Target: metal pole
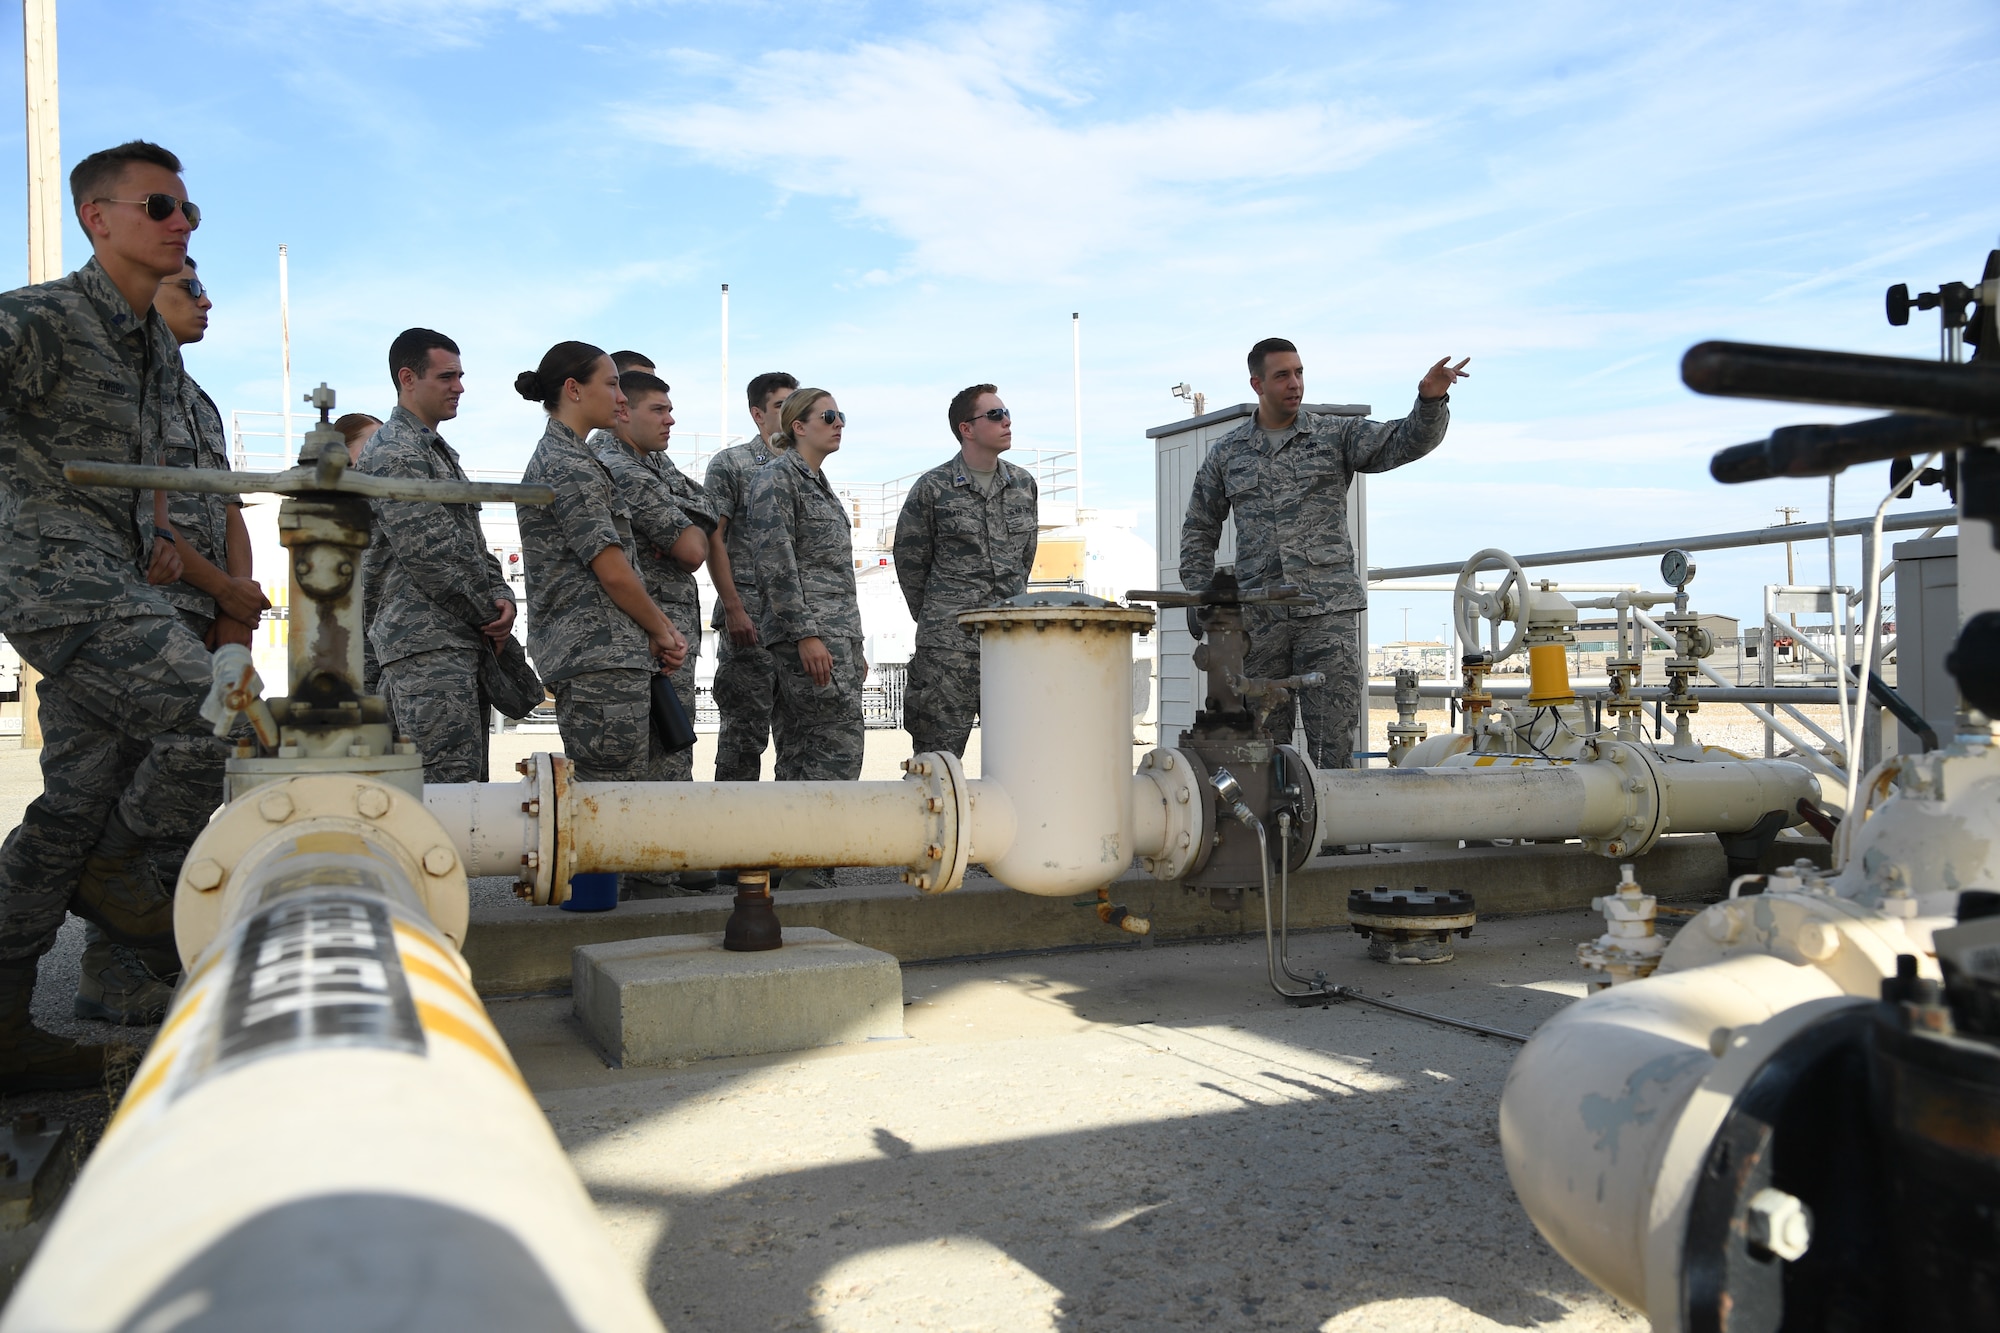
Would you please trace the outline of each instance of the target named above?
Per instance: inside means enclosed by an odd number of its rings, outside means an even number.
[[[55,0],[23,0],[28,223],[28,282],[35,285],[61,276],[62,182],[60,165],[58,63]],[[39,722],[37,684],[41,675],[23,661],[19,682],[23,748],[40,748],[44,740]]]
[[[1079,523],[1081,519],[1084,474],[1083,467],[1083,437],[1081,395],[1080,312],[1072,312],[1073,353],[1073,406],[1075,495]]]
[[[282,243],[278,246],[278,262],[281,329],[283,422],[284,430],[284,456],[288,463],[293,460],[292,391],[289,328],[288,246]]]
[[[727,424],[729,413],[730,383],[729,360],[729,284],[724,282],[721,286],[720,305],[720,348],[721,352],[720,401],[718,436],[718,451],[729,444]]]

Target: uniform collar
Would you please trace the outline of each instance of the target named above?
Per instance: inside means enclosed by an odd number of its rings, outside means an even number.
[[[970,487],[974,470],[969,467],[962,448],[949,465],[953,471],[953,485]],[[996,458],[993,472],[997,479],[1004,483],[1007,476],[1007,461],[1003,458]]]
[[[1249,426],[1252,441],[1263,452],[1263,440],[1268,436],[1276,435],[1277,443],[1271,453],[1279,452],[1302,436],[1310,433],[1312,426],[1311,416],[1302,408],[1296,416],[1291,426],[1281,434],[1267,431],[1261,424],[1254,411],[1250,419]]]
[[[779,452],[777,459],[794,468],[831,497],[833,491],[824,476],[823,470],[816,471],[804,462],[802,455],[795,449],[787,449]]]
[[[400,403],[392,409],[391,416],[385,424],[384,429],[393,427],[399,432],[409,436],[427,447],[438,447],[456,462],[458,456],[453,448],[433,429],[427,426],[411,412]]]
[[[107,327],[115,336],[126,337],[144,327],[148,321],[135,313],[123,294],[112,281],[94,254],[75,274],[77,286],[97,308]]]

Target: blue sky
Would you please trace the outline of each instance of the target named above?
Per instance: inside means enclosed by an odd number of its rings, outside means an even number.
[[[1186,413],[1168,386],[1188,380],[1218,406],[1248,397],[1241,357],[1252,340],[1277,333],[1301,344],[1312,398],[1404,411],[1424,366],[1444,353],[1474,358],[1439,454],[1375,485],[1372,564],[1448,559],[1487,544],[1526,550],[1760,526],[1785,502],[1824,516],[1823,484],[1715,487],[1704,471],[1711,450],[1826,411],[1698,399],[1678,385],[1679,353],[1707,336],[1933,356],[1935,326],[1889,329],[1880,312],[1884,285],[1971,278],[2000,235],[2000,13],[1990,3],[1413,6],[1309,1],[1237,6],[498,3],[63,0],[61,20],[64,167],[94,147],[141,135],[174,147],[207,218],[195,248],[219,302],[212,334],[188,362],[226,409],[278,407],[275,246],[290,245],[295,386],[332,381],[347,408],[387,409],[387,339],[409,323],[440,327],[464,344],[470,389],[453,439],[476,467],[519,468],[539,434],[538,412],[505,387],[553,341],[573,337],[650,352],[674,384],[684,430],[717,429],[718,284],[732,284],[732,427],[748,374],[779,367],[836,391],[851,422],[837,477],[887,480],[948,455],[943,406],[967,382],[998,382],[1025,444],[1065,445],[1070,433],[1069,312],[1084,313],[1086,504],[1136,508],[1151,533],[1152,467],[1145,429]],[[1769,557],[1706,557],[1696,602],[1746,612],[1774,568]],[[1394,637],[1409,603],[1414,633],[1442,620],[1439,597],[1378,601],[1374,638]],[[19,171],[0,183],[0,254],[25,255]],[[1873,508],[1880,467],[1854,476],[1842,512]],[[8,118],[0,134],[20,162],[20,124]],[[63,242],[72,267],[87,253],[73,226]]]

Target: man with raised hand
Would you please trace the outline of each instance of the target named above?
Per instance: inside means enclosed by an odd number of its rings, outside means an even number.
[[[711,625],[719,631],[718,663],[711,688],[720,719],[715,775],[717,781],[757,781],[762,775],[762,757],[774,728],[775,666],[757,628],[763,610],[752,546],[746,530],[751,478],[775,457],[780,447],[772,443],[785,398],[799,386],[795,377],[785,372],[768,372],[754,377],[747,386],[748,409],[756,430],[753,438],[723,449],[710,459],[704,484],[717,520],[710,546],[709,567],[718,600]]]
[[[1328,681],[1298,694],[1312,764],[1325,769],[1351,766],[1362,681],[1356,617],[1368,602],[1348,531],[1347,496],[1353,474],[1385,472],[1425,456],[1442,441],[1449,423],[1448,395],[1469,360],[1441,359],[1422,376],[1412,414],[1389,423],[1305,412],[1303,362],[1291,341],[1268,337],[1250,348],[1247,367],[1259,407],[1252,417],[1217,441],[1199,466],[1184,519],[1180,560],[1181,584],[1192,592],[1209,587],[1223,523],[1233,512],[1236,523],[1236,582],[1242,588],[1291,584],[1312,600],[1309,605],[1245,608],[1249,643],[1244,673],[1262,679],[1323,671]],[[1290,717],[1284,715],[1276,740],[1289,741]]]
[[[993,384],[979,384],[960,391],[948,406],[948,425],[960,448],[957,456],[923,474],[910,489],[898,519],[893,549],[896,575],[918,629],[904,697],[903,719],[916,753],[947,751],[962,758],[980,703],[980,642],[957,623],[958,613],[1018,595],[1025,590],[1038,547],[1038,488],[1032,474],[1000,457],[1011,445],[1011,415]]]
[[[499,563],[487,546],[477,504],[374,501],[375,535],[364,559],[369,642],[380,671],[380,686],[399,734],[415,742],[423,756],[426,783],[481,782],[488,776],[489,709],[478,687],[479,654],[510,635],[517,610]],[[398,404],[363,450],[358,470],[386,477],[463,480],[466,476],[456,451],[438,434],[437,426],[456,417],[465,382],[458,346],[443,333],[413,327],[396,336],[387,355]]]
[[[105,1072],[105,1047],[79,1045],[35,1029],[29,1012],[37,967],[70,909],[101,927],[118,945],[165,961],[172,948],[172,889],[160,880],[151,853],[182,854],[220,802],[226,749],[198,714],[212,679],[208,651],[160,591],[184,573],[167,520],[167,494],[73,485],[62,472],[72,460],[158,465],[178,442],[182,368],[175,337],[154,305],[161,283],[183,271],[189,235],[200,220],[172,152],[136,141],[88,155],[69,176],[76,217],[91,242],[93,258],[70,276],[0,295],[0,573],[0,631],[44,678],[40,687],[43,791],[0,847],[0,1092],[97,1085]]]

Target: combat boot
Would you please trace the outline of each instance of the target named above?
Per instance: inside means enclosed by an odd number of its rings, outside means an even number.
[[[80,978],[73,1008],[76,1017],[127,1025],[149,1025],[161,1022],[172,1000],[181,971],[180,959],[171,937],[143,946],[129,946],[112,939],[93,924],[85,923],[86,945],[81,959]]]
[[[144,839],[130,829],[115,808],[95,848],[90,853],[79,877],[73,911],[98,925],[113,939],[142,948],[173,932],[173,908],[171,888],[163,883]]]
[[[36,961],[0,962],[0,1093],[101,1087],[105,1076],[108,1050],[105,1046],[80,1044],[45,1032],[32,1025],[31,1002],[36,973]]]

